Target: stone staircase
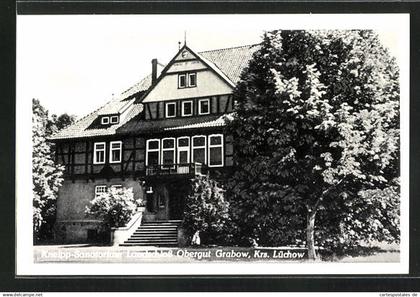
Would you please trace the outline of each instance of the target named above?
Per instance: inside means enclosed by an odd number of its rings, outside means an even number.
[[[178,246],[177,231],[178,227],[182,221],[178,220],[167,220],[165,221],[159,221],[143,222],[131,236],[119,246]]]

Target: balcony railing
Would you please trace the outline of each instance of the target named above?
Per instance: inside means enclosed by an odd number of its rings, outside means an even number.
[[[200,163],[187,163],[183,164],[168,164],[162,165],[164,164],[146,166],[146,175],[148,176],[165,175],[198,175],[203,173],[204,165]]]

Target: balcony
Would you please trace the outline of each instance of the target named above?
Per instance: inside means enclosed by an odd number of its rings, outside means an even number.
[[[173,175],[189,175],[193,176],[197,175],[204,174],[205,165],[198,163],[187,163],[185,164],[178,164],[152,165],[146,166],[146,176],[152,176]]]

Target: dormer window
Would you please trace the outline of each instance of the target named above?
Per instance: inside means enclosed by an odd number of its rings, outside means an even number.
[[[103,116],[101,119],[101,124],[104,125],[108,125],[110,122],[110,118],[107,116]]]
[[[176,116],[176,103],[174,102],[170,102],[172,103],[166,103],[166,118],[171,118]]]
[[[188,86],[191,87],[195,87],[196,85],[196,73],[188,73]]]
[[[115,115],[116,116],[111,116],[110,119],[110,123],[113,124],[117,124],[119,121],[119,116]]]
[[[198,111],[199,115],[203,115],[211,113],[210,112],[210,108],[209,99],[203,99],[199,100],[199,106]]]
[[[188,73],[183,73],[178,75],[178,88],[187,88],[196,87],[197,85],[197,74],[194,72],[190,72]]]
[[[185,88],[187,86],[186,81],[186,74],[180,74],[178,77],[178,87],[181,88]]]
[[[182,104],[182,116],[192,116],[193,112],[193,102],[191,101],[183,101]]]

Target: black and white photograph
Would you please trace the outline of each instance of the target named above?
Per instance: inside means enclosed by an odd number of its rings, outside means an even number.
[[[190,15],[18,15],[16,45],[17,80],[16,84],[17,186],[17,273],[21,275],[124,274],[134,275],[173,274],[373,274],[408,273],[409,18],[408,14],[342,14]]]

